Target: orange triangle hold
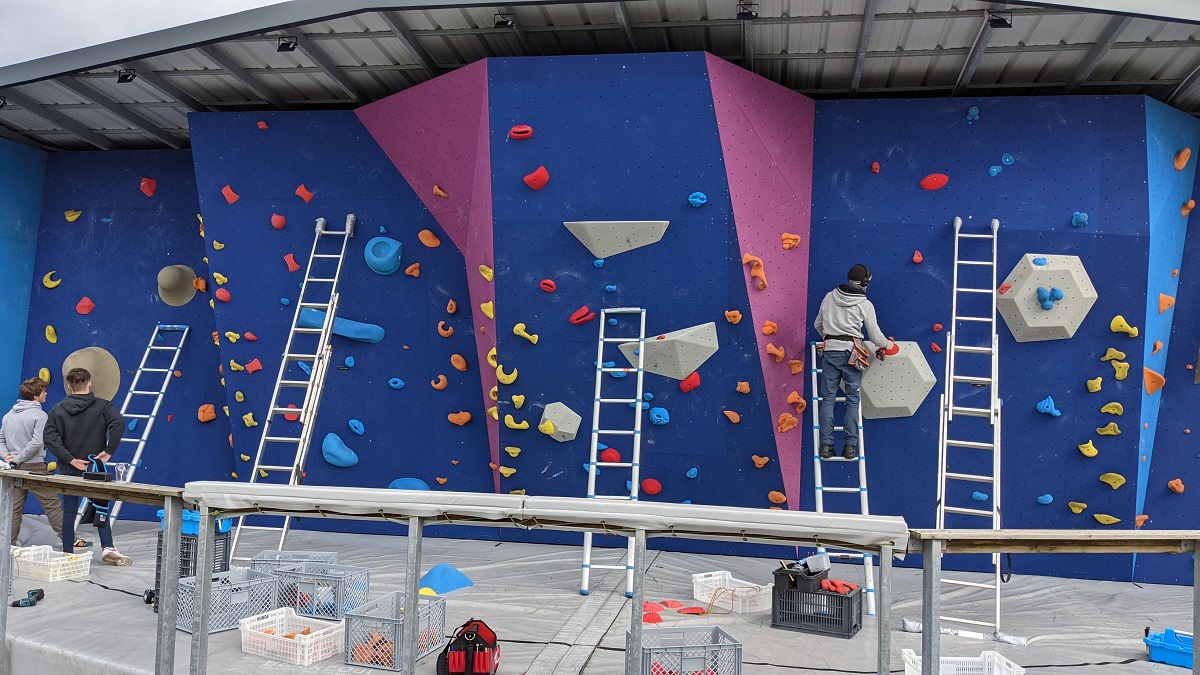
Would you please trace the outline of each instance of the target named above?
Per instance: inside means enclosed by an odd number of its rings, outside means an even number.
[[[1158,310],[1161,315],[1163,313],[1168,309],[1174,306],[1176,301],[1175,302],[1175,297],[1160,293],[1158,301]]]
[[[1148,368],[1143,368],[1144,374],[1144,380],[1145,390],[1148,395],[1152,395],[1158,392],[1165,384],[1165,377],[1162,375]]]

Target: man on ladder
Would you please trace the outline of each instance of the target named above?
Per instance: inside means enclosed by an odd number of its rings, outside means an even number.
[[[814,328],[824,339],[822,364],[819,419],[820,423],[819,452],[821,459],[833,458],[834,404],[839,385],[844,386],[846,406],[843,428],[844,438],[842,458],[855,459],[858,455],[858,426],[862,373],[869,365],[870,354],[862,344],[862,330],[866,328],[868,338],[876,345],[888,345],[875,350],[878,359],[897,353],[896,345],[879,329],[873,304],[866,297],[866,290],[873,277],[866,265],[856,264],[848,271],[848,281],[826,294],[814,322]]]

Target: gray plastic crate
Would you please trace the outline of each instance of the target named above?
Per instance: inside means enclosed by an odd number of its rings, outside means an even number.
[[[182,534],[180,542],[180,557],[179,578],[192,577],[196,575],[196,562],[198,550],[198,537],[194,535]],[[229,564],[231,533],[227,531],[215,534],[213,545],[213,561],[210,573],[216,573],[223,572],[229,570]],[[163,534],[160,530],[157,541],[156,558],[155,585],[153,599],[153,608],[156,613],[159,609],[158,600],[160,592],[160,577],[163,554]]]
[[[338,564],[338,552],[292,551],[264,551],[251,558],[251,569],[259,572],[272,573],[281,568],[307,562],[315,562],[331,564]]]
[[[347,613],[345,617],[345,663],[403,672],[401,658],[404,636],[404,610],[405,594],[398,592],[393,592]],[[445,599],[441,597],[419,596],[417,660],[439,651],[445,641],[446,616]]]
[[[644,627],[642,631],[642,675],[686,674],[698,672],[707,675],[742,675],[742,645],[722,628],[715,626],[680,626],[667,628],[656,628]],[[627,631],[627,655],[634,647],[631,643],[631,634]]]
[[[214,633],[238,628],[240,620],[275,609],[276,595],[276,580],[273,576],[244,568],[233,568],[227,571],[212,575],[212,588],[208,632]],[[178,629],[189,633],[193,632],[195,609],[196,577],[190,577],[179,580],[178,608],[176,621]]]
[[[862,589],[858,588],[845,595],[830,591],[811,591],[790,590],[777,584],[774,589],[771,627],[850,639],[862,628]]]
[[[273,574],[278,583],[279,606],[293,608],[298,615],[334,620],[341,620],[346,613],[366,603],[370,592],[370,570],[366,568],[314,562],[305,562],[277,569]]]

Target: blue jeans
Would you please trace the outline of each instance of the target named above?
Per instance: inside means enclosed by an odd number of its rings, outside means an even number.
[[[833,446],[834,401],[838,394],[839,384],[844,385],[846,405],[843,424],[844,432],[844,445],[858,448],[858,422],[862,373],[849,363],[849,351],[823,352],[819,414],[820,426],[820,446]]]
[[[73,547],[75,540],[75,522],[81,498],[76,495],[62,495],[63,504],[62,535],[64,553],[73,553]],[[114,548],[110,526],[106,525],[102,527],[96,527],[103,548]]]

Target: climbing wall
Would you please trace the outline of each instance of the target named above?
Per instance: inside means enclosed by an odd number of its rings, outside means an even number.
[[[29,299],[34,277],[34,261],[47,155],[43,152],[0,138],[0,286],[6,289],[0,304],[0,391],[4,396],[2,400],[15,399],[19,383],[31,376],[20,370],[29,312]]]
[[[198,232],[196,188],[189,151],[60,152],[49,156],[38,233],[36,263],[22,373],[32,376],[45,366],[52,374],[46,409],[64,398],[61,364],[72,351],[93,345],[105,348],[116,358],[121,370],[121,386],[114,402],[119,408],[156,323],[187,324],[193,329],[176,365],[181,376],[172,379],[137,474],[137,481],[180,486],[187,480],[211,480],[226,477],[233,466],[225,441],[229,428],[224,422],[203,425],[196,418],[197,407],[221,394],[216,367],[218,352],[207,335],[215,329],[207,295],[199,293],[183,307],[169,307],[158,297],[156,276],[163,266],[185,264],[201,276],[206,275],[205,252]],[[156,519],[154,508],[131,505],[121,511],[122,519]],[[77,305],[86,295],[95,306],[86,316],[77,312]],[[40,279],[53,269],[60,284],[51,290]],[[131,461],[132,445],[124,443],[116,461]],[[142,191],[143,177],[157,183],[150,197]],[[47,324],[54,327],[58,340],[51,345],[44,334]],[[160,375],[146,375],[140,384],[157,383]],[[65,213],[80,211],[71,223]]]

